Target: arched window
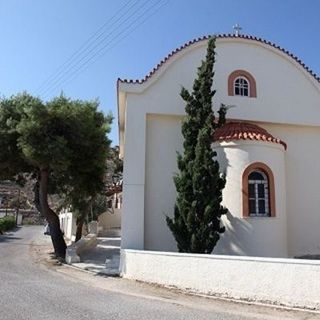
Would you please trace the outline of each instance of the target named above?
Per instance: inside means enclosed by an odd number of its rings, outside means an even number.
[[[249,174],[248,178],[249,208],[249,216],[269,216],[269,184],[267,175],[263,171],[259,170],[255,170]]]
[[[273,173],[269,167],[262,163],[253,163],[244,170],[243,177],[243,217],[275,217],[275,203],[274,182]]]
[[[256,81],[255,80],[253,76],[248,72],[244,70],[235,70],[229,75],[228,80],[228,95],[231,96],[238,95],[236,96],[253,97],[257,97]]]
[[[233,90],[234,88],[234,95],[246,96],[250,96],[250,86],[249,82],[245,77],[241,76],[239,77],[237,77],[234,81]]]

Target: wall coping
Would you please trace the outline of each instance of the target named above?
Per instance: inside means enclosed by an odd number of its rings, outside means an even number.
[[[131,253],[145,255],[156,255],[172,257],[181,257],[202,259],[221,260],[237,261],[246,262],[252,262],[271,263],[280,264],[303,265],[309,265],[320,266],[320,260],[301,259],[287,258],[276,258],[262,257],[240,256],[225,255],[205,254],[199,254],[181,253],[175,252],[153,251],[146,250],[126,249],[121,249],[121,253]]]

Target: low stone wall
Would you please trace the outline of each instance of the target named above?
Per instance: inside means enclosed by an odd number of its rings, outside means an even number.
[[[20,212],[17,217],[16,212],[12,212],[14,211],[7,213],[9,212],[5,213],[7,212],[1,212],[0,210],[0,218],[2,218],[6,216],[11,216],[15,218],[17,223],[17,225],[21,225],[22,224],[23,216]]]
[[[123,277],[180,289],[190,292],[221,297],[280,305],[320,310],[320,261],[288,259],[244,257],[216,255],[186,254],[122,249],[121,256],[120,272]]]
[[[111,229],[114,228],[120,228],[121,226],[121,209],[114,209],[112,213],[110,212],[105,212],[98,217],[98,225],[100,229],[105,230]]]
[[[31,224],[40,225],[44,224],[44,218],[39,215],[41,214],[37,211],[33,210],[20,209],[19,212],[20,217],[18,219],[18,224]],[[16,216],[16,209],[0,209],[0,218],[3,217],[7,215],[12,216]]]

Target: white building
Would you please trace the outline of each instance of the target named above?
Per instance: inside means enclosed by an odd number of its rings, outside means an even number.
[[[319,187],[320,171],[320,79],[307,68],[299,59],[272,43],[254,37],[227,35],[218,35],[216,42],[216,57],[214,87],[217,91],[214,100],[215,110],[222,103],[236,107],[229,109],[227,116],[229,123],[217,133],[213,147],[217,150],[221,169],[225,170],[227,181],[224,193],[224,204],[230,211],[223,220],[226,230],[214,251],[221,254],[279,257],[290,257],[311,254],[320,254],[320,191]],[[185,104],[179,95],[182,86],[191,89],[198,67],[205,56],[208,37],[189,42],[171,53],[148,75],[142,80],[118,80],[118,99],[120,152],[124,159],[124,177],[122,223],[122,248],[171,251],[176,251],[175,241],[165,222],[165,215],[172,215],[176,196],[172,176],[177,172],[176,151],[182,151],[181,121],[184,115]]]

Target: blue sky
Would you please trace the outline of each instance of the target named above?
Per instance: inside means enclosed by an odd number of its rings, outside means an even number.
[[[111,135],[114,144],[118,144],[116,92],[116,78],[143,78],[161,59],[178,46],[196,37],[209,34],[233,32],[232,27],[237,22],[243,27],[242,33],[258,36],[276,43],[295,54],[315,72],[320,76],[320,1],[314,0],[173,0],[0,0],[0,38],[2,43],[0,53],[0,95],[9,96],[25,90],[47,100],[63,91],[69,97],[83,99],[92,99],[99,98],[101,109],[105,112],[111,111],[115,117]],[[74,56],[71,64],[64,64],[100,27],[106,23],[103,35],[91,44],[96,45],[85,55]],[[100,49],[105,44],[104,50]]]

